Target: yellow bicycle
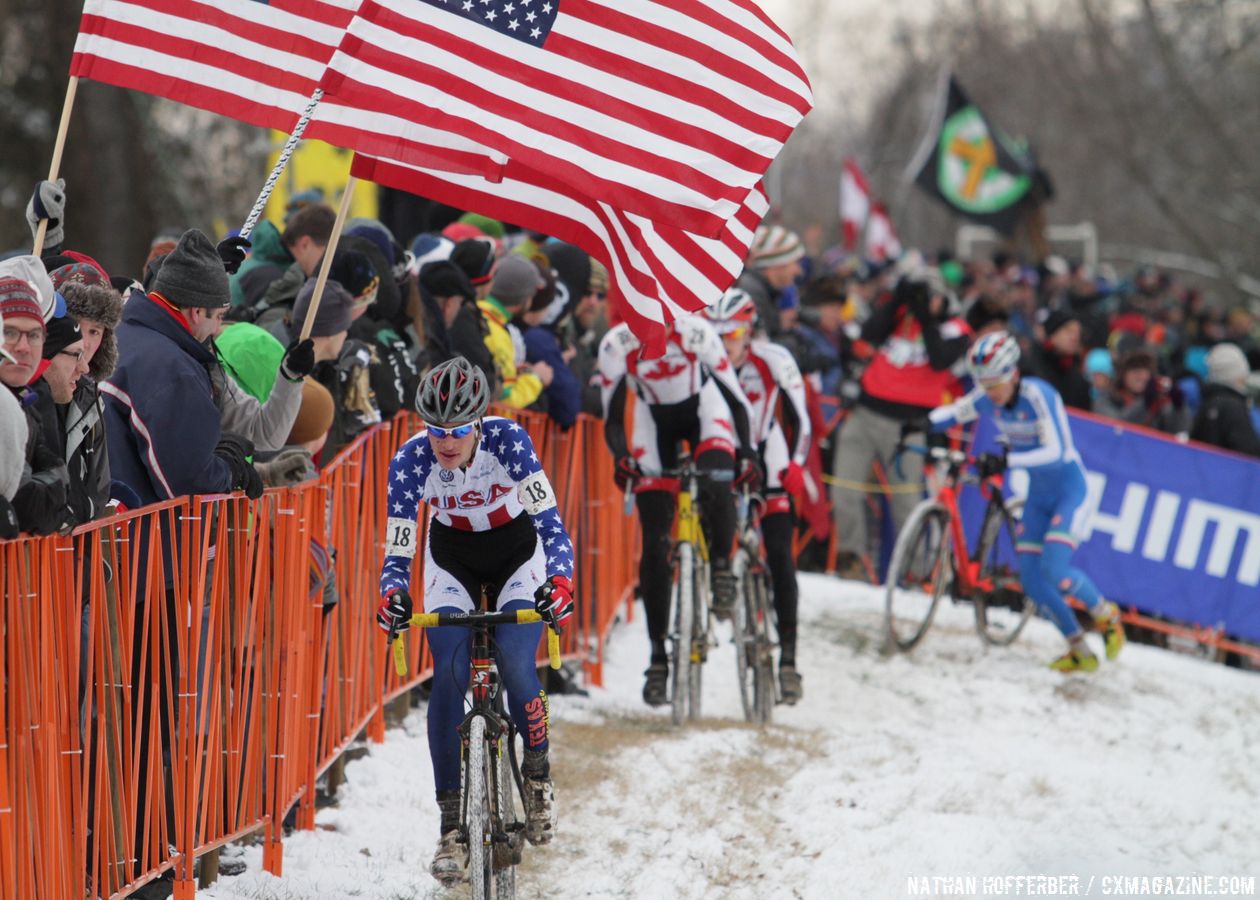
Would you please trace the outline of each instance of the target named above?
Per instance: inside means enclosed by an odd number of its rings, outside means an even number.
[[[697,503],[699,474],[690,458],[676,473],[680,483],[672,557],[674,571],[672,605],[672,626],[670,634],[672,721],[679,726],[686,719],[697,720],[701,712],[702,674],[710,643],[709,551],[703,530]]]
[[[469,628],[472,635],[471,660],[472,707],[458,727],[463,749],[463,772],[461,790],[461,839],[467,842],[469,854],[468,874],[474,900],[512,900],[515,896],[515,866],[521,862],[525,835],[514,797],[524,797],[515,741],[516,729],[505,708],[497,670],[490,648],[490,632],[495,625],[531,624],[542,620],[535,610],[492,612],[476,610],[467,612],[413,614],[411,624],[425,628],[454,626]],[[547,627],[548,651],[551,668],[561,668],[559,634],[553,627]],[[400,676],[406,676],[407,666],[402,635],[393,641],[394,665]]]

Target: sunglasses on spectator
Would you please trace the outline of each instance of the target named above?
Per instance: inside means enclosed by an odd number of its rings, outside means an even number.
[[[43,329],[38,328],[26,331],[12,327],[5,327],[3,331],[4,340],[6,344],[11,344],[16,346],[24,336],[27,340],[28,344],[32,348],[44,345],[45,333]]]
[[[458,438],[456,439],[467,437],[474,429],[477,423],[471,423],[447,429],[432,425],[427,425],[427,430],[431,438],[441,439],[449,437]]]

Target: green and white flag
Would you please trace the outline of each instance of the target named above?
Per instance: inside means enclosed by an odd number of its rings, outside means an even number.
[[[1035,165],[1026,147],[1013,140],[996,128],[970,99],[954,78],[950,75],[927,136],[910,168],[915,183],[958,214],[1007,234],[1013,232],[1035,183]]]

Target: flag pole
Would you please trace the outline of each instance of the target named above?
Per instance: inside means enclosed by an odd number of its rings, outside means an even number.
[[[61,163],[72,110],[77,90],[78,76],[70,76],[64,102],[58,131],[55,142],[48,180],[56,182]],[[32,254],[36,257],[41,257],[49,222],[48,218],[40,219],[34,243]]]
[[[286,167],[310,120],[324,93],[323,88],[317,88],[309,99],[293,131],[288,138],[276,163],[246,219],[240,231],[242,237],[248,238],[256,226],[281,174]]]
[[[302,326],[299,340],[304,341],[309,337],[329,274],[336,249],[348,214],[357,178],[350,174],[343,193],[340,206],[325,251],[309,308]]]

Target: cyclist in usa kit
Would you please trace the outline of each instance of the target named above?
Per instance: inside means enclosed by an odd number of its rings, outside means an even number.
[[[1067,652],[1049,665],[1058,671],[1095,671],[1100,663],[1084,641],[1084,635],[1065,597],[1074,596],[1085,604],[1105,637],[1107,659],[1115,659],[1126,641],[1116,605],[1104,599],[1088,575],[1070,565],[1071,556],[1084,533],[1092,510],[1086,500],[1085,470],[1074,445],[1063,401],[1053,386],[1038,378],[1018,374],[1020,350],[1015,338],[1003,330],[982,336],[968,351],[968,366],[978,386],[955,403],[933,409],[929,418],[935,432],[988,415],[996,424],[1009,446],[1008,467],[1026,469],[1030,482],[1016,542],[1023,589],[1063,633],[1069,644]]]
[[[424,612],[470,611],[478,606],[483,590],[492,608],[502,611],[534,607],[548,623],[561,624],[572,614],[574,548],[558,512],[555,495],[526,430],[512,420],[485,415],[490,392],[484,374],[462,357],[455,357],[425,374],[415,405],[427,427],[402,445],[390,464],[386,555],[379,585],[383,598],[376,616],[381,629],[391,632],[406,630],[412,616],[411,567],[418,548],[423,550]],[[427,635],[435,672],[428,709],[428,737],[441,822],[441,836],[430,872],[445,884],[457,880],[467,866],[467,849],[458,839],[461,750],[458,733],[470,674],[470,634],[462,628],[432,628]],[[498,626],[494,634],[495,660],[508,696],[508,709],[526,744],[523,762],[526,837],[534,844],[550,842],[557,821],[548,752],[547,699],[537,675],[536,658],[542,624]],[[425,547],[416,547],[421,502],[432,509]]]
[[[761,527],[772,584],[780,647],[780,685],[783,702],[794,705],[803,695],[802,680],[795,663],[798,593],[792,542],[794,525],[791,497],[805,494],[807,474],[804,468],[809,451],[811,430],[803,378],[791,353],[783,346],[751,337],[759,322],[755,301],[749,293],[737,287],[727,291],[717,303],[705,309],[703,313],[721,337],[742,389],[752,408],[751,441],[757,448],[765,478],[765,501]],[[781,397],[794,434],[791,448],[777,417]]]

